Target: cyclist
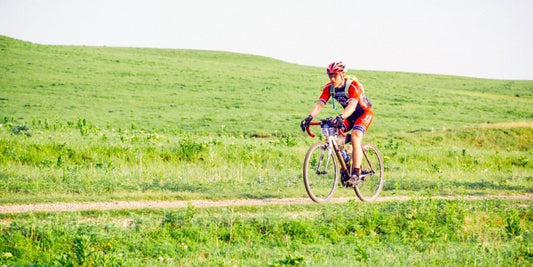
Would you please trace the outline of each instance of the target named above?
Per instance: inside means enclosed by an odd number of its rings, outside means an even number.
[[[362,162],[363,153],[361,147],[364,134],[365,134],[372,121],[373,117],[372,105],[369,99],[365,96],[363,85],[356,80],[350,84],[346,84],[347,80],[345,76],[346,70],[345,64],[341,61],[332,63],[327,67],[327,72],[330,81],[323,89],[318,101],[311,110],[307,118],[303,119],[300,126],[303,132],[308,127],[313,118],[317,116],[330,98],[331,94],[334,94],[333,106],[335,100],[344,108],[343,112],[337,116],[333,121],[335,127],[343,129],[343,131],[350,129],[352,130],[351,139],[353,150],[352,156],[353,162],[352,167],[353,169],[351,178],[345,182],[347,186],[355,186],[359,182],[361,174],[360,169]]]

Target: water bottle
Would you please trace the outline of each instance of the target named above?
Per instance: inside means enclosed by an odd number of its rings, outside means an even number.
[[[341,149],[341,154],[345,162],[348,163],[350,159],[348,154],[346,153],[345,149]]]

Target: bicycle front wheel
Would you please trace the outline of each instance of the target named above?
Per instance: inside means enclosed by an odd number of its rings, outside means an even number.
[[[381,154],[377,148],[377,147],[372,144],[366,143],[362,145],[363,153],[363,158],[361,168],[361,180],[354,188],[356,194],[361,201],[372,201],[376,199],[380,193],[383,187],[384,183],[384,171],[383,160]]]
[[[320,142],[312,145],[306,154],[303,167],[303,179],[306,190],[310,198],[315,202],[319,203],[328,201],[333,195],[337,187],[340,171],[338,166],[337,158],[333,152],[333,150],[324,142]]]

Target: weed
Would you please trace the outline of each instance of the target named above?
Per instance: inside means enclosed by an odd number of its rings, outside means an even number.
[[[513,237],[521,235],[523,230],[522,229],[520,225],[520,220],[519,213],[517,210],[513,209],[509,211],[508,211],[506,215],[505,222],[506,222],[505,227],[506,232],[508,236]]]
[[[24,125],[19,125],[15,126],[10,129],[10,133],[14,135],[21,135],[21,134],[29,137],[31,136],[30,129],[28,126]]]
[[[304,257],[291,255],[287,255],[284,259],[279,260],[277,263],[273,263],[268,266],[294,266],[301,265],[304,261]]]
[[[194,141],[191,137],[187,137],[179,141],[178,146],[176,152],[178,158],[185,161],[194,161],[198,160],[203,159],[202,154],[206,149],[207,148],[207,144],[201,143]]]

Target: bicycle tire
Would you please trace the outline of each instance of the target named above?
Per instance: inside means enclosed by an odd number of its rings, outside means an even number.
[[[384,184],[384,171],[383,158],[380,152],[375,145],[368,143],[362,144],[362,147],[365,155],[362,162],[361,169],[361,174],[367,174],[354,188],[356,194],[361,201],[372,201],[376,199],[379,195],[383,188]]]
[[[307,192],[310,198],[315,202],[320,203],[329,201],[335,192],[337,188],[340,171],[337,158],[331,149],[327,145],[325,142],[319,142],[312,145],[309,149],[305,157],[303,168],[303,181]]]

